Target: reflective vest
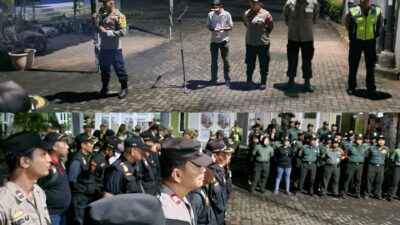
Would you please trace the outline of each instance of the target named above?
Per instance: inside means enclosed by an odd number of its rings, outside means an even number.
[[[356,6],[352,7],[349,9],[350,13],[351,16],[356,25],[353,31],[353,34],[355,34],[356,39],[361,40],[371,40],[375,38],[376,27],[377,23],[379,17],[382,12],[379,6],[372,5],[369,10],[368,16],[366,18],[362,11],[360,7],[361,6]]]

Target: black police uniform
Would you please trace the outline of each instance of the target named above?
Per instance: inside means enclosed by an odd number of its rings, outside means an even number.
[[[142,180],[145,193],[154,195],[156,194],[158,190],[159,180],[159,176],[157,172],[157,167],[156,162],[154,159],[155,155],[154,157],[153,154],[149,156],[145,155],[145,156],[139,163],[139,179]]]
[[[208,185],[201,188],[194,190],[191,192],[186,196],[192,207],[193,211],[195,215],[195,220],[197,225],[218,225],[213,209],[211,206],[211,202],[210,201],[209,196],[211,189],[209,185]]]
[[[106,169],[104,179],[104,191],[116,195],[126,193],[142,193],[144,192],[141,179],[140,181],[138,175],[139,171],[138,164],[132,164],[122,156],[113,163]]]
[[[48,210],[50,215],[60,215],[64,214],[67,210],[71,202],[71,192],[68,178],[65,166],[61,160],[52,159],[50,163],[50,169],[48,175],[39,179],[37,183],[45,192],[46,196],[46,202]]]
[[[224,169],[220,167],[218,167],[215,173],[213,182],[211,184],[211,191],[210,195],[211,205],[214,211],[217,220],[217,224],[220,225],[224,225],[225,223],[224,218],[225,220],[225,213],[228,197],[227,184]]]
[[[72,180],[70,176],[70,185],[72,194],[71,209],[73,216],[73,224],[82,224],[84,212],[85,207],[92,202],[95,194],[96,189],[95,180],[90,168],[89,159],[89,155],[85,155],[80,149],[72,155],[68,173],[73,174],[76,168],[71,166],[75,161],[79,166],[80,171],[76,179],[77,180]]]
[[[106,158],[104,153],[101,151],[95,154],[91,159],[90,165],[95,179],[96,185],[96,199],[97,199],[101,198],[103,190],[104,178],[104,174],[106,167],[110,165],[109,164]]]

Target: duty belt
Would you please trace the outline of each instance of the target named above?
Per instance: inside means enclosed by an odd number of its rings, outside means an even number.
[[[371,163],[369,164],[377,167],[384,166],[384,164],[373,164]]]
[[[310,165],[316,162],[307,161],[303,161],[304,164],[306,164]]]
[[[349,164],[362,165],[364,163],[362,162],[349,162]]]

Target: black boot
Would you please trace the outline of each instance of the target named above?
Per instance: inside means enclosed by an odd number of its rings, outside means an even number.
[[[102,87],[101,89],[98,93],[98,95],[102,96],[103,97],[107,95],[109,91],[108,83],[110,82],[103,81],[102,83]]]
[[[303,89],[304,92],[314,92],[314,88],[311,86],[310,81],[309,79],[305,79],[305,81]]]
[[[289,80],[287,84],[286,85],[286,89],[288,90],[293,88],[294,86],[294,77],[289,77]]]
[[[118,98],[121,99],[125,98],[127,96],[128,92],[127,80],[120,80],[121,86],[121,90],[118,95]]]

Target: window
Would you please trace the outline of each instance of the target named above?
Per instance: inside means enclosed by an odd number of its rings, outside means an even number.
[[[316,119],[317,117],[317,113],[304,113],[304,119]]]
[[[184,132],[185,128],[186,121],[185,118],[185,113],[179,113],[179,132],[182,132],[180,133]]]

